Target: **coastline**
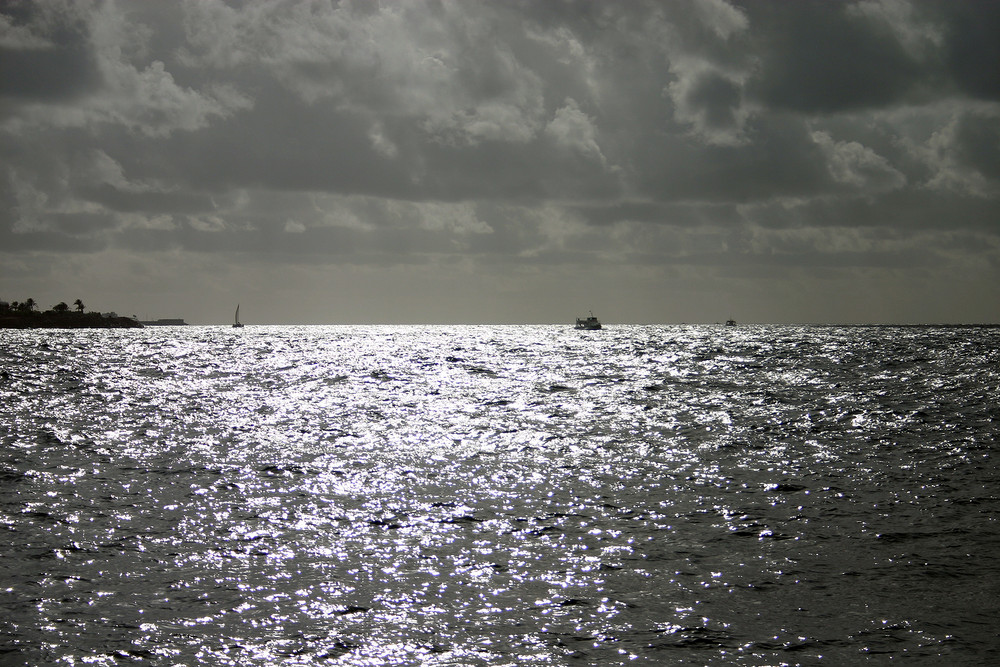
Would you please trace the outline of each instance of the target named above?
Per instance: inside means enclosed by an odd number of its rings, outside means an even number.
[[[115,316],[106,316],[99,313],[57,313],[49,311],[38,313],[39,312],[0,315],[0,329],[65,329],[98,328],[144,328],[138,320],[129,317]]]

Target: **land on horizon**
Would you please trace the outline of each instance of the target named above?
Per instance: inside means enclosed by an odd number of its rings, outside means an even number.
[[[49,329],[110,328],[143,328],[142,324],[133,318],[92,312],[88,313],[57,313],[49,311],[26,314],[6,314],[0,315],[0,329]]]
[[[17,301],[9,302],[0,300],[0,329],[74,328],[139,328],[143,326],[134,318],[122,317],[114,313],[87,312],[83,301],[77,298],[72,309],[66,302],[60,302],[46,311],[37,311],[37,302],[31,297],[21,302]]]

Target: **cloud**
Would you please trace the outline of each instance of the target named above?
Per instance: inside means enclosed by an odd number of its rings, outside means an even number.
[[[945,37],[943,28],[918,11],[912,3],[905,0],[866,0],[846,7],[847,16],[855,15],[864,20],[869,20],[890,32],[904,49],[914,58],[924,59],[933,55],[942,45]]]
[[[286,233],[299,234],[304,233],[307,229],[303,223],[290,219],[285,222],[284,230]]]
[[[1000,133],[997,129],[1000,118],[1000,107],[988,109],[958,113],[944,126],[936,130],[920,151],[933,171],[927,185],[931,188],[964,193],[979,197],[996,197],[1000,192]]]
[[[701,22],[723,40],[727,40],[749,28],[749,21],[745,13],[724,0],[706,0],[702,2],[695,2],[691,4],[694,13]]]
[[[828,133],[819,131],[811,134],[814,140],[821,149],[826,158],[830,174],[836,182],[871,192],[887,189],[895,189],[904,186],[907,180],[904,175],[892,167],[886,159],[856,141],[842,142],[834,141]]]
[[[21,284],[30,286],[29,269],[64,258],[123,253],[117,271],[146,261],[208,266],[188,255],[215,257],[219,282],[260,263],[321,281],[321,270],[414,271],[428,284],[445,284],[456,266],[474,276],[515,312],[517,290],[561,304],[554,285],[645,296],[619,299],[636,313],[661,307],[650,284],[686,276],[693,290],[733,290],[737,280],[767,310],[765,280],[798,279],[820,265],[839,278],[891,274],[917,276],[931,264],[943,276],[961,266],[986,284],[997,277],[1000,206],[1000,70],[982,65],[999,58],[1000,11],[991,5],[914,0],[782,3],[712,0],[630,3],[418,0],[405,3],[189,0],[181,3],[43,0],[0,5],[0,252]],[[708,292],[688,303],[695,310],[715,298]]]
[[[41,35],[36,34],[31,28],[25,25],[16,25],[11,17],[5,14],[0,14],[0,48],[7,52],[42,51],[48,51],[55,48],[55,44]]]
[[[695,135],[701,137],[709,144],[722,145],[738,145],[746,141],[743,133],[749,111],[744,104],[741,82],[711,68],[688,67],[679,71],[679,79],[668,86],[667,90],[675,106],[675,117],[678,121],[691,127]]]
[[[98,85],[100,76],[95,55],[87,38],[86,5],[69,3],[19,3],[9,7],[10,13],[0,13],[0,79],[3,83],[0,93],[0,121],[16,115],[17,109],[23,105],[38,104],[51,104],[78,99]]]
[[[559,146],[574,151],[583,156],[596,160],[603,165],[607,164],[606,160],[597,142],[597,132],[593,121],[584,113],[580,110],[575,100],[567,98],[564,106],[556,110],[554,118],[547,124],[545,131]]]
[[[259,66],[306,103],[329,102],[336,108],[366,114],[401,115],[418,119],[423,129],[440,141],[476,144],[482,141],[529,141],[539,128],[542,109],[540,80],[522,64],[504,41],[491,38],[495,16],[487,5],[477,5],[479,12],[467,12],[460,4],[415,3],[391,4],[374,13],[363,5],[348,3],[334,7],[317,3],[252,3],[242,12],[216,1],[185,3],[188,42],[184,57],[186,65],[211,67],[222,70]]]
[[[5,40],[4,88],[0,93],[16,111],[6,115],[3,125],[7,131],[22,133],[48,127],[89,127],[106,124],[123,126],[133,131],[156,137],[166,136],[177,130],[192,130],[207,126],[212,117],[223,118],[250,106],[250,100],[228,85],[208,86],[200,91],[178,85],[161,60],[154,60],[142,66],[129,58],[144,52],[151,29],[141,24],[130,21],[127,13],[119,12],[115,4],[42,2],[24,6],[24,23],[13,26],[10,16],[3,17],[8,32],[18,38]]]

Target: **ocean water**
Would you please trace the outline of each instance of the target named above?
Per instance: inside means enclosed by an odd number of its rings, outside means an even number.
[[[561,326],[422,326],[262,327],[91,331],[0,331],[0,665],[775,665],[994,665],[1000,650],[1000,499],[997,459],[1000,424],[1000,329],[987,327],[612,326],[592,333]]]

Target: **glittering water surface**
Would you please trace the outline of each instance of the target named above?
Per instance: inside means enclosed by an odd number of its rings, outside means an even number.
[[[0,331],[0,665],[323,665],[808,664],[884,664],[894,659],[927,664],[990,664],[1000,646],[1000,544],[996,453],[1000,421],[1000,328],[677,327],[622,326],[589,333],[556,326],[409,327],[199,327],[114,331]]]

